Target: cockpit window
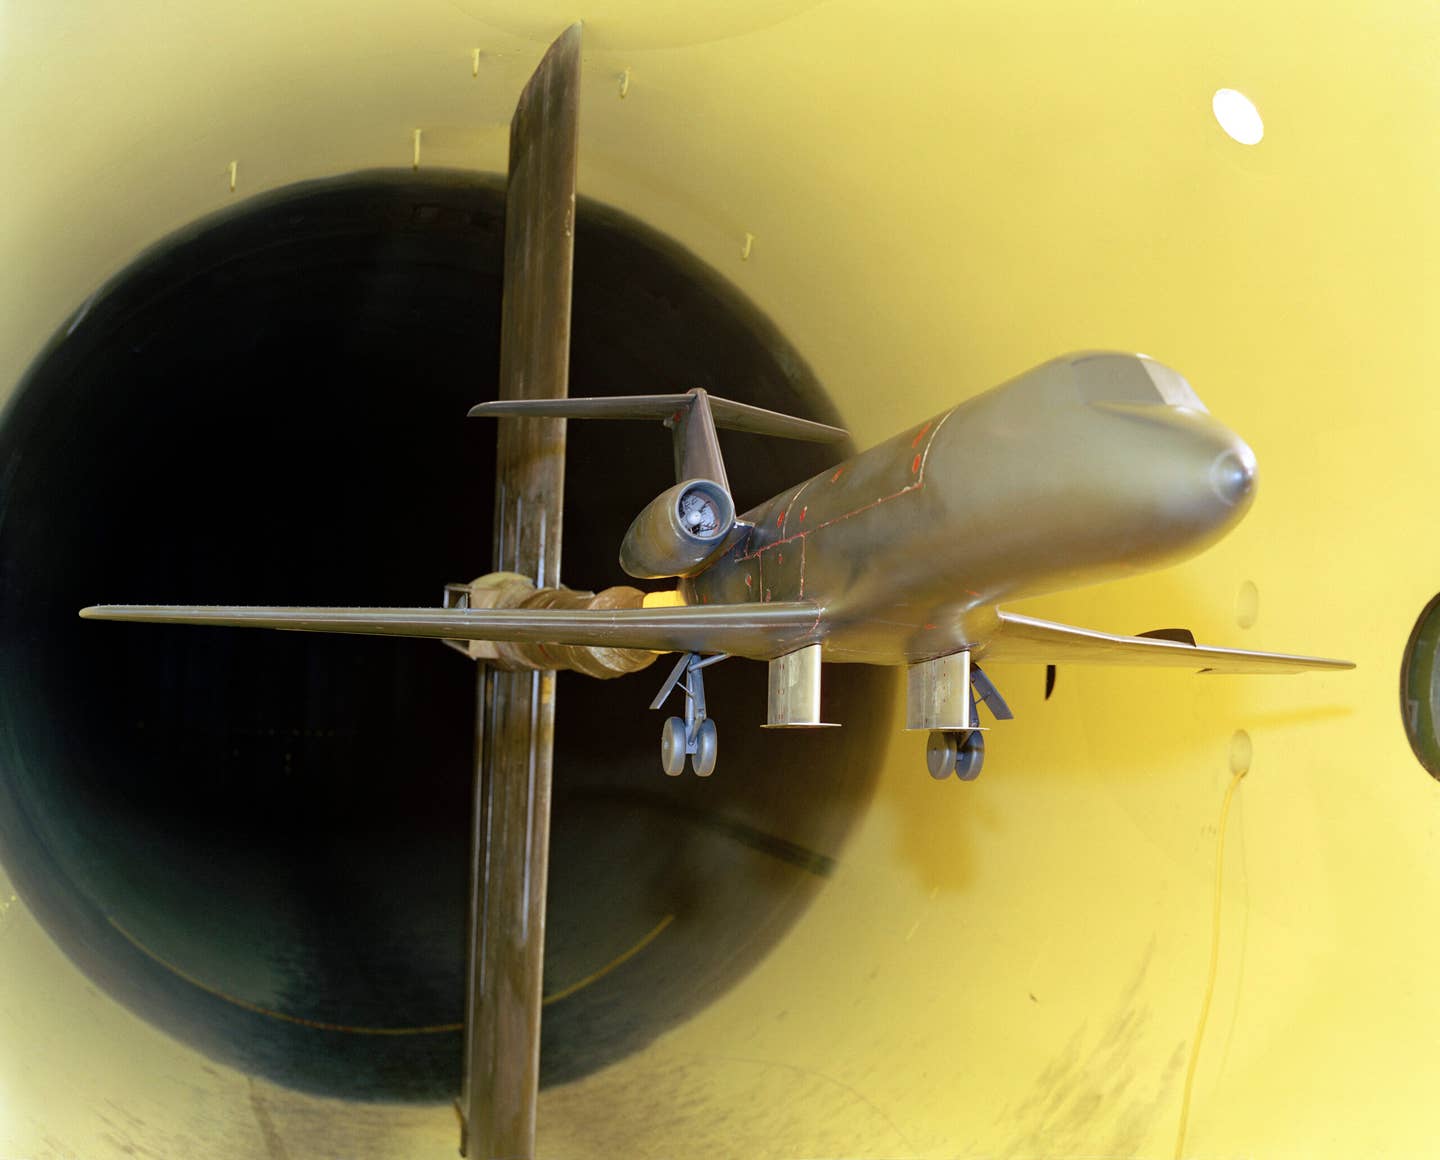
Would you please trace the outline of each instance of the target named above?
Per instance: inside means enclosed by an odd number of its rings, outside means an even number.
[[[1110,402],[1167,405],[1203,412],[1208,411],[1189,383],[1176,371],[1143,355],[1101,352],[1077,357],[1071,364],[1078,392],[1085,401],[1092,403]]]

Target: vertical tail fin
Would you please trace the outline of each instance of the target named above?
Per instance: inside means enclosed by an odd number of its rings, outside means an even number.
[[[676,410],[664,423],[672,429],[676,477],[678,482],[694,479],[707,479],[719,484],[728,495],[730,491],[709,394],[698,388],[688,393],[689,404]]]

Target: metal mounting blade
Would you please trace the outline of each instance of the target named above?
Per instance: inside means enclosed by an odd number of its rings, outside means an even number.
[[[555,678],[552,672],[506,672],[480,667],[471,910],[472,919],[462,1115],[462,1154],[480,1160],[534,1157],[550,813]],[[502,317],[500,392],[502,399],[563,398],[567,394],[575,211],[581,27],[577,22],[553,43],[522,93],[511,124]],[[558,585],[565,439],[563,418],[506,418],[498,431],[494,569],[531,576],[540,587]]]

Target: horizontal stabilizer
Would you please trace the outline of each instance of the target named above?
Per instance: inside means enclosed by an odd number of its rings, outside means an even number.
[[[1000,612],[1001,629],[976,656],[987,662],[1018,662],[1178,667],[1213,673],[1294,673],[1313,670],[1354,669],[1351,661],[1207,646],[1147,635],[1136,637],[1119,636],[1010,613]]]
[[[684,394],[678,394],[535,400],[495,400],[477,404],[468,413],[469,417],[543,417],[589,419],[673,420],[689,410],[701,392],[694,391]],[[848,432],[842,429],[706,394],[715,427],[726,429],[814,442],[838,442],[848,438]]]
[[[106,605],[84,608],[79,615],[91,619],[280,629],[284,630],[466,640],[486,640],[615,647],[665,652],[725,653],[765,661],[817,641],[821,618],[819,606],[809,602],[620,609],[582,609],[307,608],[299,607],[156,605]]]

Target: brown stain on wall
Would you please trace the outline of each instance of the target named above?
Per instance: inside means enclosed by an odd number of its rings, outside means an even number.
[[[270,1115],[267,1103],[251,1077],[248,1081],[249,1104],[264,1141],[268,1160],[289,1160],[289,1156],[278,1131]]]
[[[1141,997],[1156,948],[1152,939],[1099,1035],[1091,1035],[1089,1022],[1082,1023],[1062,1050],[1041,1071],[1028,1097],[1018,1106],[1001,1114],[1000,1122],[1018,1125],[1021,1130],[998,1155],[1014,1160],[1046,1156],[1075,1155],[1116,1160],[1137,1155],[1158,1122],[1175,1110],[1180,1075],[1184,1066],[1186,1042],[1180,1040],[1158,1072],[1153,1069],[1152,1010]]]

